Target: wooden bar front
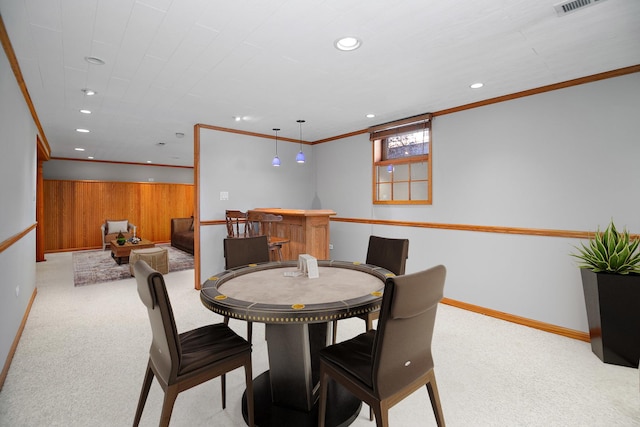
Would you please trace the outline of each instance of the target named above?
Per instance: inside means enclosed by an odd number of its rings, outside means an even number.
[[[271,208],[256,208],[251,211],[269,213],[282,216],[284,220],[272,224],[272,236],[280,237],[289,239],[289,243],[283,244],[282,251],[283,260],[297,260],[299,254],[309,254],[320,260],[330,259],[329,245],[330,241],[330,232],[329,217],[337,213],[331,210],[306,210]]]

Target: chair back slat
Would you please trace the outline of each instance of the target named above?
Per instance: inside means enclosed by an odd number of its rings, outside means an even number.
[[[227,237],[234,238],[246,237],[249,236],[249,232],[247,218],[247,213],[237,210],[226,210],[226,215]]]
[[[271,239],[273,232],[272,223],[280,222],[284,219],[282,215],[278,215],[260,212],[250,211],[248,214],[249,231],[251,236],[257,236],[264,235]]]
[[[433,368],[431,346],[438,302],[442,299],[446,272],[445,266],[440,265],[424,271],[407,275],[389,277],[386,282],[374,345],[373,368],[372,372],[374,389],[381,398],[390,396]]]
[[[181,352],[179,338],[172,309],[167,292],[163,277],[160,273],[154,270],[143,260],[138,260],[134,265],[134,269],[139,297],[147,308],[152,331],[152,342],[150,350],[150,361],[155,366],[157,374],[165,383],[171,383],[177,376],[180,363]]]

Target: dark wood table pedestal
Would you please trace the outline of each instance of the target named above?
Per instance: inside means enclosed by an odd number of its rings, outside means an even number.
[[[319,363],[318,352],[328,344],[328,323],[317,323],[313,324],[299,323],[297,324],[265,324],[270,369],[254,379],[254,394],[255,418],[257,426],[291,427],[317,426],[318,416],[319,380]],[[333,382],[328,390],[327,426],[348,426],[358,416],[362,403],[339,384]],[[247,422],[246,394],[243,398],[243,416]]]
[[[304,411],[276,404],[272,400],[271,391],[270,372],[266,371],[254,379],[254,407],[255,425],[262,427],[316,427],[318,423],[318,408],[317,401],[310,411]],[[329,381],[326,419],[326,426],[348,426],[357,418],[361,410],[362,402],[341,386],[333,381]],[[248,425],[248,418],[246,406],[246,391],[242,398],[242,412],[244,420]]]

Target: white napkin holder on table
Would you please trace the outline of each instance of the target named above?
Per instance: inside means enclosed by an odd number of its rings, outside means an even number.
[[[308,276],[308,278],[319,278],[319,271],[317,262],[316,258],[308,254],[300,254],[298,260],[298,269]]]

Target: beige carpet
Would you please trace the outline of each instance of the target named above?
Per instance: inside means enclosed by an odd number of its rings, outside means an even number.
[[[38,265],[38,294],[0,396],[0,426],[19,427],[61,426],[68,427],[131,426],[147,361],[151,335],[146,309],[139,300],[133,278],[92,286],[74,287],[70,254],[54,254]],[[498,320],[444,305],[439,305],[433,344],[436,375],[446,422],[449,427],[518,426],[597,426],[640,426],[640,395],[638,369],[604,364],[592,353],[589,344]],[[215,426],[226,427],[243,425],[240,404],[244,381],[242,370],[235,370],[227,376],[227,410],[221,408],[220,383],[218,379],[181,393],[176,400],[171,427]],[[194,288],[193,269],[170,273],[165,276],[179,332],[223,319],[203,307]],[[419,390],[390,410],[390,426],[395,427],[436,426],[425,389]],[[269,368],[263,324],[254,323],[253,342],[254,377]],[[163,392],[154,381],[141,422],[141,426],[158,426]],[[358,319],[347,319],[340,322],[337,339],[343,340],[362,332],[365,323]],[[375,427],[368,419],[368,409],[364,407],[352,426]],[[232,319],[229,325],[242,336],[246,336],[246,324]]]

